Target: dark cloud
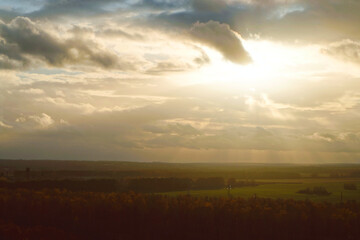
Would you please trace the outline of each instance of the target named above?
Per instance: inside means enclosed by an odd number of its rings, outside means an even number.
[[[138,41],[145,40],[145,36],[141,34],[137,33],[129,33],[119,28],[111,28],[102,26],[97,29],[97,30],[93,28],[89,27],[82,27],[75,25],[69,32],[79,37],[86,36],[84,35],[96,36],[100,36],[112,38],[124,38],[130,40]]]
[[[20,13],[9,10],[0,10],[1,17],[9,19],[17,15],[27,16],[33,18],[48,18],[65,16],[71,18],[105,16],[114,16],[118,17],[123,13],[125,17],[120,20],[137,21],[141,19],[144,25],[152,25],[183,26],[188,27],[197,22],[207,22],[211,20],[229,24],[231,28],[246,37],[256,34],[266,38],[270,38],[285,41],[301,40],[306,41],[337,41],[343,39],[360,39],[360,32],[356,23],[360,22],[360,2],[356,0],[333,1],[323,0],[295,0],[291,1],[267,0],[238,1],[234,0],[181,0],[177,1],[167,0],[141,0],[137,1],[125,0],[106,0],[102,1],[92,0],[45,0],[40,9],[29,13]]]
[[[39,19],[43,18],[50,19],[54,17],[78,18],[82,17],[91,18],[100,16],[121,18],[121,22],[139,23],[143,26],[160,27],[167,27],[167,31],[172,30],[176,27],[187,28],[198,21],[207,22],[211,20],[229,24],[231,29],[241,34],[244,38],[250,37],[255,34],[265,38],[269,38],[281,41],[312,41],[325,42],[338,41],[342,39],[360,40],[360,32],[356,23],[360,22],[360,2],[355,0],[334,1],[322,0],[296,0],[292,1],[262,0],[245,1],[219,0],[183,0],[179,1],[163,0],[141,0],[137,1],[123,0],[107,0],[103,1],[89,0],[45,0],[41,8],[32,12],[20,13],[13,10],[0,10],[0,18],[7,21],[19,15]],[[118,32],[119,36],[135,37]]]
[[[330,44],[327,48],[322,49],[322,52],[329,55],[339,59],[351,62],[358,64],[360,64],[360,42],[357,42],[349,40],[344,40],[342,41]]]
[[[75,16],[79,17],[84,16],[104,14],[109,11],[105,9],[108,5],[116,3],[122,3],[126,1],[122,0],[100,0],[102,1],[94,0],[46,0],[42,7],[40,9],[28,14],[28,16],[33,17],[40,18],[38,17],[44,18],[44,17],[48,18],[66,16]]]
[[[247,51],[244,48],[239,37],[237,33],[236,33],[230,29],[229,25],[213,21],[210,21],[206,23],[202,23],[198,22],[194,24],[190,31],[190,35],[192,39],[215,49],[222,53],[222,54],[226,59],[235,63],[242,64],[246,64],[252,61]]]
[[[1,20],[5,21],[9,21],[19,15],[21,14],[18,13],[13,11],[3,10],[5,9],[0,9],[0,22]]]
[[[181,72],[189,69],[192,67],[188,64],[184,63],[178,63],[171,61],[162,61],[164,62],[159,62],[153,67],[148,70],[147,71],[148,74],[160,74],[172,72]]]
[[[23,62],[10,59],[9,57],[2,55],[0,55],[0,69],[15,70],[22,69],[28,66],[28,61],[25,59]]]
[[[194,62],[200,66],[207,64],[209,64],[211,61],[209,57],[204,51],[200,49],[201,55],[198,57],[194,59]]]
[[[227,2],[224,0],[193,0],[191,1],[193,9],[196,11],[217,12],[224,10],[227,6]]]
[[[179,0],[175,1],[171,0],[140,0],[131,6],[132,9],[137,9],[148,8],[162,10],[167,10],[172,9],[181,8],[188,5],[189,0]]]
[[[356,23],[360,22],[360,2],[355,0],[334,1],[320,0],[315,1],[311,0],[298,0],[296,1],[265,1],[265,3],[259,4],[249,5],[241,10],[234,14],[233,19],[234,29],[241,32],[247,29],[246,33],[254,34],[258,34],[262,37],[285,41],[291,41],[322,42],[337,41],[345,38],[356,39],[360,39],[360,33]]]
[[[210,59],[206,53],[200,49],[199,50],[201,54],[199,57],[194,58],[192,62],[187,62],[175,60],[176,59],[158,62],[152,67],[146,71],[146,73],[156,75],[168,73],[173,72],[183,72],[195,69],[203,66],[210,63]]]
[[[188,27],[197,22],[201,22],[216,21],[228,24],[231,29],[239,33],[246,38],[256,35],[262,38],[280,41],[326,42],[337,41],[345,38],[354,39],[360,39],[360,32],[356,23],[360,22],[360,2],[352,0],[340,1],[333,1],[321,0],[315,1],[309,0],[287,1],[219,1],[194,0],[190,4],[191,8],[179,9],[179,11],[169,12],[166,11],[151,15],[142,24],[154,27],[165,27],[168,31],[175,27],[182,29]]]
[[[54,66],[62,66],[68,64],[77,64],[94,65],[103,68],[131,68],[131,64],[124,64],[118,59],[117,55],[102,49],[100,45],[93,41],[75,37],[64,39],[60,39],[42,28],[28,18],[22,17],[17,17],[8,24],[0,21],[0,36],[2,39],[0,43],[0,53],[3,59],[7,59],[8,64],[12,61],[23,67],[27,67],[33,58],[43,61],[49,65]]]
[[[106,29],[104,30],[99,32],[99,33],[109,37],[121,37],[126,38],[130,40],[143,40],[144,38],[145,37],[140,34],[130,34],[120,29]]]

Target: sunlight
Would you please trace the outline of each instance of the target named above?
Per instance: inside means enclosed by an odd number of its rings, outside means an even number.
[[[222,87],[228,87],[232,88],[237,87],[245,87],[249,89],[255,89],[260,86],[267,86],[271,87],[274,81],[278,81],[294,75],[294,71],[296,72],[299,63],[304,62],[304,59],[311,59],[311,55],[317,54],[317,50],[306,48],[306,49],[283,45],[269,41],[249,40],[244,43],[246,49],[251,55],[253,62],[247,65],[239,65],[226,60],[217,52],[208,48],[204,48],[211,60],[211,63],[197,71],[191,73],[187,77],[187,79],[191,79],[189,84],[222,84]]]

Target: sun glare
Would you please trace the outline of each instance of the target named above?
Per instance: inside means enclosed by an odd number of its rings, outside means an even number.
[[[190,79],[191,84],[221,84],[223,88],[227,86],[231,88],[243,86],[251,89],[261,86],[263,87],[267,86],[271,87],[274,81],[278,81],[282,79],[288,79],[290,74],[293,75],[299,62],[304,62],[304,59],[312,59],[308,56],[315,53],[314,49],[299,49],[295,47],[278,44],[269,41],[249,40],[244,44],[247,51],[251,53],[252,62],[246,65],[241,65],[233,63],[225,59],[217,52],[211,49],[207,48],[205,50],[211,60],[210,64],[190,74],[187,79]]]

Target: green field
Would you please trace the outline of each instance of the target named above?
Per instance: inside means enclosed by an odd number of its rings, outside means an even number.
[[[341,202],[341,191],[343,195],[343,201],[352,200],[360,201],[360,179],[347,181],[341,180],[331,180],[333,179],[326,180],[316,179],[314,180],[310,180],[299,182],[283,182],[262,184],[258,186],[235,188],[231,189],[230,193],[232,197],[240,197],[247,198],[252,197],[256,194],[257,197],[266,198],[277,198],[301,200],[323,201],[334,202]],[[197,190],[177,192],[169,192],[163,194],[171,196],[190,194],[194,196],[221,197],[228,197],[228,193],[227,189],[221,189],[219,190]],[[302,189],[316,187],[319,186],[325,187],[328,192],[332,193],[327,196],[322,196],[302,194],[296,192]],[[351,182],[356,184],[358,190],[344,190],[344,182]]]

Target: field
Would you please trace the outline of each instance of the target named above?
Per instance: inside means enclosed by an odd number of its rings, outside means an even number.
[[[286,199],[320,201],[326,201],[335,203],[341,201],[341,192],[343,197],[343,201],[352,200],[360,201],[360,179],[338,180],[340,179],[308,179],[303,181],[281,181],[274,183],[268,182],[270,183],[263,184],[256,186],[251,186],[231,189],[230,192],[231,197],[237,197],[248,198],[256,196],[262,198],[271,198],[275,199],[279,198]],[[222,197],[228,197],[228,189],[220,189],[218,190],[198,190],[174,192],[170,192],[164,193],[165,195],[172,196],[188,194],[195,196]],[[325,187],[327,191],[331,192],[331,194],[327,196],[310,195],[297,193],[301,189],[312,188],[318,186]],[[350,182],[356,184],[358,190],[344,190],[344,182]]]
[[[149,163],[133,162],[96,161],[56,161],[50,160],[46,161],[30,160],[0,160],[0,170],[4,169],[12,174],[3,187],[11,184],[33,189],[50,188],[64,188],[72,191],[123,192],[130,191],[174,196],[191,194],[192,196],[209,197],[230,197],[226,187],[230,178],[240,181],[254,181],[258,186],[247,185],[234,187],[230,190],[231,197],[251,198],[255,196],[259,198],[287,199],[337,202],[351,200],[360,200],[360,165],[356,164],[310,165],[232,163],[225,164],[215,163],[194,163],[190,164],[147,162]],[[332,194],[324,196],[296,193],[300,190],[315,187],[323,187]],[[210,182],[205,186],[196,186],[196,181],[200,179],[211,180],[211,178],[221,178],[219,183]],[[344,183],[352,183],[356,185],[357,190],[344,190]],[[131,183],[138,179],[136,187]]]
[[[306,239],[327,240],[360,239],[360,165],[312,165],[272,164],[204,164],[141,163],[94,161],[50,161],[0,160],[0,239],[14,240],[23,239],[34,240],[47,239],[60,240],[67,239],[72,240],[125,239],[129,240],[148,239],[196,240],[201,239],[215,240],[224,239],[253,239],[302,240]],[[297,193],[302,189],[306,194]],[[232,189],[226,189],[231,184]]]

